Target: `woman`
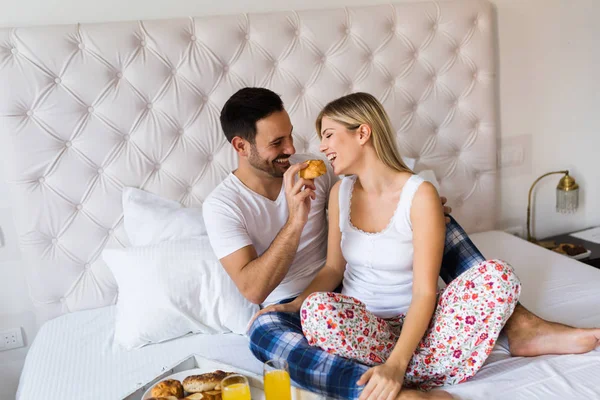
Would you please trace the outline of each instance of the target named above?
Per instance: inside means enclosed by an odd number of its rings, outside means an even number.
[[[286,311],[300,310],[303,331],[310,344],[372,366],[359,380],[358,385],[366,384],[360,399],[395,399],[404,385],[423,389],[462,382],[475,374],[491,351],[502,328],[514,310],[520,293],[520,283],[511,267],[500,261],[486,261],[468,270],[451,282],[444,291],[438,293],[437,284],[444,248],[446,228],[438,194],[434,186],[414,174],[404,163],[398,151],[390,121],[382,105],[371,94],[355,93],[330,102],[318,116],[316,127],[321,139],[321,151],[328,157],[336,174],[347,176],[332,188],[329,203],[329,229],[327,262],[310,286],[296,299],[286,307]],[[344,287],[341,294],[331,292],[341,283]]]

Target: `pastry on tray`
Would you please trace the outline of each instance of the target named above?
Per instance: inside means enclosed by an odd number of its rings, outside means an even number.
[[[552,250],[561,254],[562,254],[570,256],[576,256],[580,254],[584,253],[588,250],[586,248],[580,245],[576,244],[565,243],[561,243],[556,247]]]
[[[186,392],[191,393],[208,392],[206,391],[220,390],[220,384],[223,379],[228,376],[235,373],[229,372],[225,372],[220,370],[216,370],[216,371],[208,373],[197,375],[191,375],[185,378],[183,382],[183,387]]]
[[[221,391],[222,390],[211,390],[213,391],[208,391],[200,393],[204,396],[203,397],[202,400],[222,400]]]
[[[183,382],[173,379],[169,379],[159,382],[153,387],[150,393],[151,397],[146,400],[222,400],[220,384],[222,380],[228,376],[235,374],[234,372],[227,372],[220,370],[197,375],[191,375],[186,377]]]
[[[201,393],[194,393],[189,395],[183,399],[181,400],[204,400],[207,398]]]
[[[149,400],[179,400],[177,397],[173,396],[168,396],[166,397],[153,397],[146,399]]]
[[[180,381],[172,379],[168,379],[160,382],[153,387],[151,391],[151,396],[156,398],[167,397],[172,396],[178,399],[184,397],[183,387]]]

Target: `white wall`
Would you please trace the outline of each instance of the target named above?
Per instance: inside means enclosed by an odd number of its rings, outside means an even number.
[[[558,169],[570,169],[582,187],[580,212],[570,217],[554,213],[554,190],[558,177],[548,178],[539,184],[535,206],[536,232],[539,237],[600,224],[600,208],[595,206],[600,198],[600,160],[596,154],[600,149],[600,81],[597,77],[600,66],[600,25],[595,23],[600,11],[600,0],[492,0],[497,6],[500,54],[499,74],[502,144],[523,139],[531,141],[532,149],[523,166],[500,171],[501,203],[498,217],[499,227],[524,226],[528,188],[535,178],[543,173]],[[183,16],[330,7],[385,3],[381,0],[289,0],[283,1],[213,0],[106,0],[93,2],[82,0],[0,0],[0,26],[11,26],[177,17]],[[10,206],[6,198],[6,187],[0,182],[0,228],[5,232],[6,246],[0,249],[0,328],[24,325],[29,342],[36,330],[31,304],[26,295],[27,291],[11,218]],[[0,386],[5,394],[14,391],[26,348],[0,353]]]
[[[0,249],[0,331],[15,327],[22,327],[27,347],[0,352],[0,388],[4,388],[0,392],[0,400],[14,399],[14,395],[27,350],[37,330],[32,304],[30,300],[23,270],[23,265],[18,247],[17,237],[12,219],[11,209],[8,197],[7,187],[1,179],[0,182],[0,241],[3,245]]]
[[[594,21],[600,10],[600,2],[596,0],[496,0],[499,20],[501,132],[501,140],[509,141],[513,136],[532,135],[531,173],[512,176],[509,170],[501,170],[501,205],[499,219],[503,227],[525,223],[528,188],[539,175],[554,170],[569,169],[582,187],[579,212],[573,215],[564,216],[555,212],[555,191],[560,175],[546,178],[537,185],[535,207],[535,225],[537,238],[600,224],[600,210],[597,206],[600,199],[600,159],[597,154],[600,147],[600,80],[595,76],[600,67],[600,26]]]

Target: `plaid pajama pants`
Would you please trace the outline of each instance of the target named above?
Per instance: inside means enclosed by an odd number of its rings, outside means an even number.
[[[255,320],[249,330],[250,348],[254,355],[262,362],[275,358],[287,360],[291,378],[297,386],[336,399],[358,399],[363,387],[356,384],[361,375],[370,368],[366,365],[329,353],[317,347],[310,346],[303,333],[299,314],[274,312],[261,315]],[[447,226],[445,246],[440,275],[446,285],[469,269],[478,265],[485,259],[458,223],[450,216],[451,221]],[[283,301],[288,302],[294,299]]]

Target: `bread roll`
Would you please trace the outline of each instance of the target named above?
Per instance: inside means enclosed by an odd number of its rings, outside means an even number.
[[[157,384],[152,388],[151,392],[151,396],[159,398],[160,397],[166,397],[173,396],[177,399],[184,397],[183,387],[180,381],[171,379],[162,381]]]
[[[185,378],[183,382],[183,387],[187,393],[196,393],[210,391],[220,386],[221,381],[226,377],[235,373],[220,371],[222,370],[216,370],[216,371],[199,375],[192,375]]]
[[[314,179],[320,176],[325,174],[327,171],[325,163],[321,160],[308,160],[308,167],[299,171],[299,176],[304,179]]]

